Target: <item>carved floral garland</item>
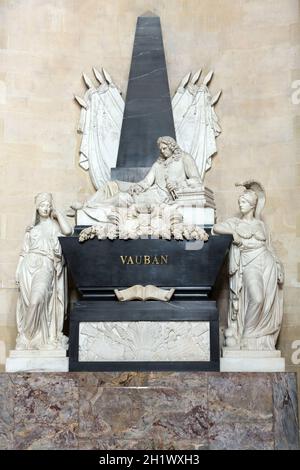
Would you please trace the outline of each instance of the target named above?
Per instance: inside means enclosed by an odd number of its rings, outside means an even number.
[[[171,208],[166,205],[154,206],[144,206],[132,205],[129,209],[120,207],[113,209],[109,216],[107,222],[97,224],[82,230],[79,236],[79,242],[84,242],[89,239],[98,238],[99,240],[106,239],[114,240],[115,239],[131,239],[146,238],[150,237],[158,239],[159,238],[169,240],[173,239],[178,240],[195,240],[208,241],[208,235],[202,228],[196,225],[187,225],[183,223],[183,215],[175,208]]]

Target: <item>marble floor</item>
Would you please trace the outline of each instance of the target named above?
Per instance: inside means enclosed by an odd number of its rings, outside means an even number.
[[[165,373],[85,373],[46,373],[0,374],[0,449],[144,449],[179,449],[183,450],[220,449],[299,449],[297,412],[296,375],[289,373],[256,374],[252,373]]]

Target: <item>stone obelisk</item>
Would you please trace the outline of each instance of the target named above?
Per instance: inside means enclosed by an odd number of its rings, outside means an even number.
[[[112,178],[127,181],[139,181],[146,173],[157,157],[158,153],[156,142],[158,137],[168,135],[175,138],[175,132],[163,43],[160,18],[152,13],[147,13],[137,18],[137,22],[128,86],[117,161],[117,168],[112,169]]]

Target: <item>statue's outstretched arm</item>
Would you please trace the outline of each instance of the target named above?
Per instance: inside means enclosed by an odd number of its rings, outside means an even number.
[[[225,222],[221,223],[218,223],[214,225],[212,230],[212,234],[217,235],[234,235],[232,234],[236,231],[230,225]]]
[[[236,232],[236,219],[234,218],[230,218],[223,222],[218,223],[213,226],[211,233],[213,235],[232,235],[233,237],[233,243],[238,246],[240,246],[242,242],[240,237]]]

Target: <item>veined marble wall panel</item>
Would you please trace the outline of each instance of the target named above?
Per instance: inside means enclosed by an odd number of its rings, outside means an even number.
[[[52,373],[0,374],[0,449],[29,450],[93,449],[102,450],[183,450],[215,450],[222,449],[237,450],[241,449],[254,450],[294,450],[299,449],[295,374],[247,374],[241,373],[231,374],[188,372],[173,373],[163,372],[123,373],[83,372],[79,373]]]

